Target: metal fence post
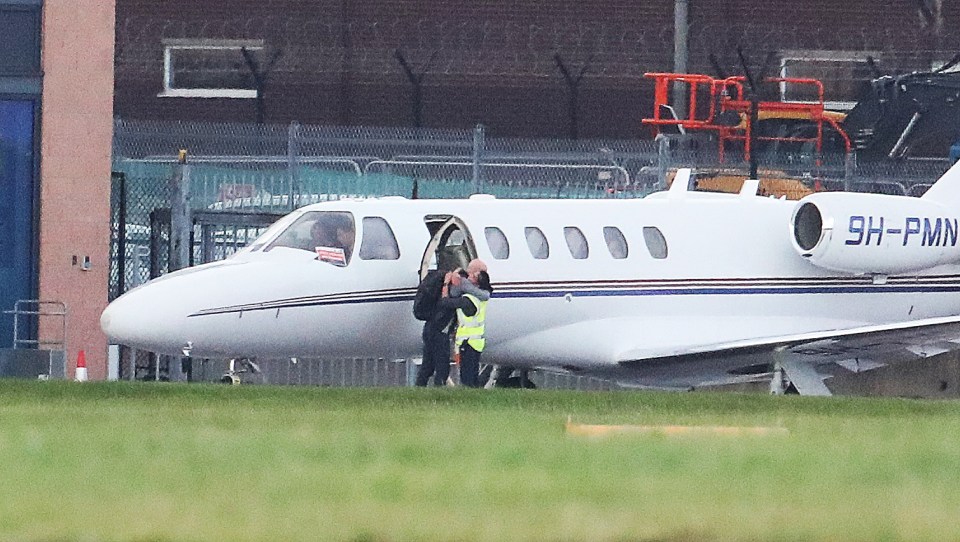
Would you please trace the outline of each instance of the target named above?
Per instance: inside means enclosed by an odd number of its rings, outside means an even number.
[[[127,211],[126,200],[127,196],[126,189],[126,175],[122,172],[116,172],[111,176],[117,180],[118,187],[117,214],[116,222],[117,240],[117,254],[116,267],[118,276],[117,287],[114,297],[118,297],[125,292],[126,259],[126,239]]]
[[[178,163],[174,165],[174,171],[171,181],[171,189],[172,197],[171,202],[170,243],[169,272],[188,267],[190,263],[192,223],[190,204],[190,167],[186,162],[186,150],[180,150]]]
[[[656,136],[656,140],[658,144],[658,181],[660,189],[667,189],[667,176],[671,166],[670,147],[670,141],[669,137],[661,133]]]
[[[845,156],[844,181],[844,190],[848,192],[852,190],[853,186],[853,179],[856,168],[856,152],[850,152]]]
[[[689,50],[689,11],[688,0],[675,0],[674,11],[674,61],[673,72],[678,73],[687,73]],[[675,110],[678,118],[686,118],[688,113],[688,104],[687,85],[681,82],[675,82],[673,87]],[[691,88],[690,92],[695,92],[696,88]]]
[[[289,183],[288,206],[290,211],[295,210],[294,195],[299,192],[299,168],[298,164],[299,148],[299,138],[300,126],[298,122],[292,121],[288,128],[288,165]]]
[[[485,130],[483,124],[479,124],[475,127],[473,136],[472,181],[473,194],[481,193],[483,184],[482,177],[482,157],[484,149],[485,139]]]
[[[133,348],[129,348],[129,355],[128,359],[129,363],[128,376],[127,380],[134,381],[136,380],[136,368],[137,350]]]
[[[415,385],[416,381],[416,375],[418,368],[413,358],[406,358],[405,361],[405,385],[411,387]]]

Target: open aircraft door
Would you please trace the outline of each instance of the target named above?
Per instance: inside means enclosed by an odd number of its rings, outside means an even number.
[[[429,270],[436,269],[452,270],[458,268],[466,269],[470,261],[478,257],[473,238],[465,223],[457,217],[449,215],[430,215],[424,218],[426,225],[432,236],[423,256],[420,269],[420,280],[424,278]],[[481,362],[479,374],[480,382],[489,387],[495,384],[504,387],[533,387],[528,378],[526,371],[522,371],[518,377],[511,377],[512,368],[502,367],[495,378],[494,365]]]
[[[428,215],[425,219],[425,223],[432,236],[423,255],[419,272],[421,281],[430,269],[452,270],[458,268],[466,269],[470,261],[478,257],[474,241],[465,223],[457,217],[449,215]],[[493,365],[481,364],[480,369],[480,382],[488,382],[493,372]]]
[[[465,223],[457,217],[449,215],[428,215],[425,219],[426,226],[432,235],[422,259],[419,274],[422,281],[429,269],[438,269],[452,270],[458,267],[465,269],[471,260],[476,258],[477,254],[474,241]]]

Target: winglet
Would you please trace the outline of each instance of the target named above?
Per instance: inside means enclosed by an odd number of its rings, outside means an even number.
[[[937,180],[934,184],[921,198],[947,204],[955,204],[960,203],[960,160]]]
[[[691,168],[682,168],[677,170],[669,190],[669,194],[672,196],[680,196],[688,190],[691,174]]]
[[[753,196],[757,195],[759,187],[759,180],[755,179],[746,179],[743,184],[739,193],[742,196]]]

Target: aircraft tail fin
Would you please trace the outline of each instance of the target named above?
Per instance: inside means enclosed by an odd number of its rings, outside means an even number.
[[[937,180],[934,184],[921,198],[947,204],[960,204],[960,160]]]

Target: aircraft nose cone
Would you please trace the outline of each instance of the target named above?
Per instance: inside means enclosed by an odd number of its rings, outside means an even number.
[[[135,346],[141,345],[145,339],[143,331],[160,322],[151,322],[147,321],[146,315],[150,313],[150,306],[139,292],[132,291],[111,302],[103,312],[100,319],[101,329],[113,343]]]
[[[115,310],[111,304],[101,313],[100,322],[101,329],[111,340],[113,337],[114,330],[112,326],[113,316]]]
[[[101,328],[111,342],[161,354],[184,355],[184,348],[194,340],[197,333],[196,323],[190,320],[190,314],[202,308],[211,296],[229,297],[232,276],[228,274],[240,267],[219,262],[177,271],[153,280],[124,294],[109,304],[102,314],[100,320]]]
[[[175,295],[162,284],[144,286],[126,293],[108,305],[101,315],[100,322],[101,328],[111,342],[158,353],[176,355],[183,343],[181,335],[185,332],[184,320],[185,316]]]

